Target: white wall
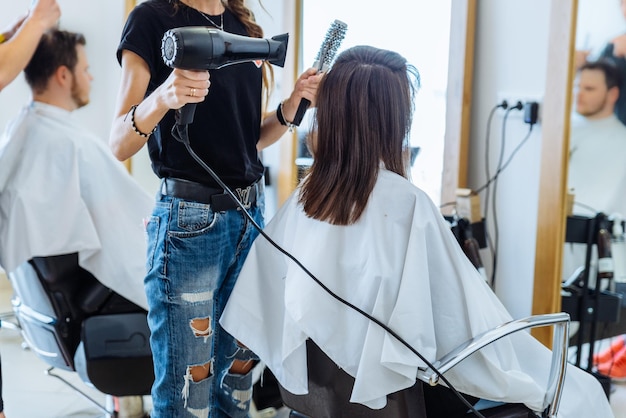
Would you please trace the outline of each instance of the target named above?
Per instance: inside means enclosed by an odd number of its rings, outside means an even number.
[[[491,110],[502,96],[513,99],[520,98],[533,98],[541,102],[545,87],[550,7],[550,2],[543,0],[479,0],[477,8],[475,67],[472,105],[469,176],[470,187],[476,189],[486,182],[484,163],[488,116]],[[499,177],[497,199],[497,208],[499,231],[499,242],[497,258],[496,293],[515,318],[525,316],[531,313],[533,287],[541,140],[541,124],[535,126],[528,140],[505,171]],[[528,132],[529,126],[523,123],[520,112],[511,112],[507,120],[505,159]],[[501,129],[504,111],[499,110],[491,125],[490,148],[491,171],[493,175],[500,151]],[[490,272],[491,260],[488,251],[482,250],[482,254]]]

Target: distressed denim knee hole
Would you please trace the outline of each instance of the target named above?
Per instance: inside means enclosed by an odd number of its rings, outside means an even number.
[[[211,318],[207,317],[208,318],[196,318],[192,319],[189,323],[191,329],[196,337],[203,337],[205,342],[212,336],[213,332]]]
[[[187,366],[186,373],[183,377],[184,381],[184,385],[181,394],[184,401],[184,406],[187,407],[187,403],[189,398],[190,382],[198,383],[204,381],[213,376],[214,371],[213,368],[213,360],[208,362],[200,365]]]
[[[193,382],[198,382],[208,378],[208,377],[212,376],[213,372],[212,368],[213,362],[211,361],[201,365],[189,366],[187,370],[188,375],[190,375]]]
[[[234,359],[229,370],[230,374],[239,374],[244,375],[250,372],[258,362],[252,359],[246,360],[240,360]]]

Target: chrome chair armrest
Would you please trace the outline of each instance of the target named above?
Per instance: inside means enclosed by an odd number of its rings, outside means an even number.
[[[548,382],[547,390],[544,400],[544,417],[555,417],[558,410],[565,377],[567,357],[570,318],[568,313],[560,313],[536,315],[508,322],[485,332],[467,341],[432,364],[440,374],[444,374],[472,354],[486,346],[506,336],[519,331],[544,326],[554,326],[552,359]],[[430,368],[419,370],[417,378],[433,386],[439,383],[440,375]]]

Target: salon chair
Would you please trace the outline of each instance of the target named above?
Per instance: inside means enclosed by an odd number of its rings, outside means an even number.
[[[290,418],[426,418],[441,417],[450,418],[473,417],[474,414],[463,409],[459,416],[448,413],[434,414],[429,406],[429,396],[433,393],[426,385],[437,386],[441,377],[431,369],[419,370],[415,385],[407,389],[388,395],[387,404],[383,409],[377,410],[370,409],[362,405],[349,402],[354,379],[342,370],[309,339],[307,345],[308,385],[309,393],[305,395],[294,395],[279,385],[284,404],[291,409]],[[475,352],[507,335],[523,330],[536,327],[554,325],[553,340],[553,352],[547,392],[544,399],[545,410],[542,417],[555,418],[557,413],[567,365],[566,357],[568,344],[569,315],[565,313],[558,313],[533,316],[509,322],[486,332],[466,342],[433,364],[442,375]],[[485,418],[536,418],[536,414],[522,404],[504,404],[480,400],[475,406]]]
[[[117,416],[111,401],[112,397],[119,397],[128,401],[129,397],[139,397],[149,394],[154,378],[152,358],[149,343],[149,330],[146,318],[146,311],[103,285],[90,273],[79,266],[77,253],[46,257],[36,257],[24,263],[8,275],[14,290],[12,304],[28,347],[50,367],[46,373],[62,381],[94,404],[109,416]],[[107,405],[100,404],[59,375],[54,373],[54,368],[77,372],[82,381],[107,395]]]

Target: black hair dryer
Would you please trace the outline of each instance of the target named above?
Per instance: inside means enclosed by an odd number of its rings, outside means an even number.
[[[163,37],[161,47],[162,57],[166,65],[172,68],[191,70],[204,70],[217,69],[234,64],[259,60],[266,60],[272,64],[283,67],[285,62],[289,35],[285,34],[275,36],[270,39],[260,38],[254,38],[233,34],[208,27],[195,27],[191,26],[172,29],[167,31]],[[187,125],[193,122],[196,103],[189,103],[176,112],[176,122],[180,125]]]

